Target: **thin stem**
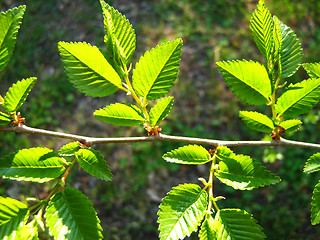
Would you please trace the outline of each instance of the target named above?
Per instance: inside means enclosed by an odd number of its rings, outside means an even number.
[[[92,145],[97,144],[120,143],[147,142],[160,141],[177,142],[193,144],[208,145],[217,147],[218,146],[236,147],[253,146],[257,147],[274,146],[287,146],[320,150],[320,144],[309,143],[296,141],[288,140],[281,138],[277,141],[228,141],[200,138],[188,137],[176,136],[160,134],[156,136],[140,137],[129,137],[107,138],[99,138],[77,135],[58,132],[34,128],[29,127],[25,125],[21,125],[23,126],[5,127],[0,126],[0,132],[8,132],[25,133],[48,136],[53,137],[67,139],[80,142],[85,144]]]

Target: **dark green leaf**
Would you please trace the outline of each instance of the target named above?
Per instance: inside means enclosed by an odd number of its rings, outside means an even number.
[[[312,200],[311,205],[312,205],[311,212],[311,221],[312,225],[315,225],[320,223],[320,181],[315,187],[314,191],[313,192]]]
[[[166,117],[170,111],[172,107],[173,103],[173,97],[166,97],[168,98],[164,98],[157,102],[157,104],[151,109],[149,114],[150,116],[150,122],[152,126],[156,126],[160,124]]]
[[[159,218],[158,219],[160,235],[160,240],[173,240],[182,239],[186,236],[189,236],[192,232],[196,231],[202,220],[204,216],[207,205],[207,193],[201,189],[198,185],[192,184],[184,184],[173,188],[163,200],[160,206],[158,214]]]
[[[66,188],[64,191],[56,193],[51,199],[48,205],[45,216],[48,228],[51,234],[55,239],[64,240],[85,240],[89,239],[96,240],[103,239],[102,233],[102,229],[100,225],[100,221],[91,203],[86,196],[82,194],[79,190],[72,188]]]
[[[310,174],[308,173],[316,172],[320,170],[320,153],[315,153],[317,154],[313,154],[307,161],[304,167],[304,172]]]

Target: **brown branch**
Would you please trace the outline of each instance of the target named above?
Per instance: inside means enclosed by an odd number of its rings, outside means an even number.
[[[196,144],[218,146],[237,147],[250,146],[254,146],[258,147],[263,146],[289,146],[301,148],[306,148],[320,150],[320,144],[316,144],[296,141],[288,140],[282,138],[278,141],[228,141],[208,139],[201,138],[187,137],[175,136],[160,134],[156,136],[134,137],[103,138],[98,138],[64,133],[28,127],[29,126],[21,125],[23,126],[7,127],[0,127],[0,132],[13,132],[34,134],[47,136],[67,139],[81,142],[85,144],[92,145],[96,144],[119,143],[147,142],[158,141],[180,142],[183,143]]]

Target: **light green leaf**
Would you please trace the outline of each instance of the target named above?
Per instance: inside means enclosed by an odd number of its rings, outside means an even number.
[[[282,78],[281,77],[282,73],[281,56],[282,37],[282,35],[280,25],[280,20],[275,16],[273,16],[274,27],[273,30],[274,51],[273,56],[273,61],[275,65],[277,62],[278,68],[278,77]]]
[[[75,155],[80,165],[85,171],[94,176],[98,178],[102,179],[106,181],[111,181],[112,179],[112,174],[104,159],[104,157],[97,151],[93,149],[89,149],[83,148],[85,149],[80,149]]]
[[[151,109],[149,114],[150,116],[150,122],[152,126],[156,126],[160,124],[166,117],[170,111],[172,107],[173,103],[173,97],[166,97],[168,98],[164,98],[157,102],[157,104],[152,108]]]
[[[29,211],[28,207],[24,204],[14,199],[10,198],[5,198],[0,196],[0,239],[12,240],[17,239],[16,236],[19,232],[24,224],[27,222],[29,215]]]
[[[221,223],[221,228],[219,228],[219,232],[217,234],[217,240],[235,240],[239,239],[254,240],[261,240],[266,239],[266,237],[262,230],[261,226],[258,225],[256,220],[250,214],[243,210],[237,209],[221,209],[216,215],[215,219]]]
[[[35,220],[34,220],[29,223],[23,226],[21,230],[18,232],[18,236],[16,236],[16,239],[27,240],[39,240],[38,235],[38,227],[35,222],[37,221]]]
[[[60,154],[58,155],[65,156],[71,156],[75,155],[76,152],[81,149],[80,144],[79,142],[72,142],[70,143],[69,143],[60,148],[58,152]]]
[[[4,98],[5,101],[4,106],[7,112],[9,113],[18,111],[21,106],[22,106],[31,90],[35,84],[37,79],[35,77],[31,77],[31,78],[24,79],[12,85],[13,86],[9,89]]]
[[[181,51],[182,45],[182,41],[179,37],[179,39],[159,45],[144,54],[136,65],[136,67],[133,71],[133,86],[138,95],[141,97],[147,98],[149,100],[159,99],[169,92],[172,86],[173,86],[179,70]]]
[[[295,117],[301,114],[307,113],[309,111],[317,104],[320,99],[320,78],[318,79],[311,79],[305,80],[296,84],[291,84],[286,90],[279,98],[275,106],[276,112],[278,113],[278,117],[283,116],[291,117]]]
[[[305,165],[303,171],[304,169],[304,172],[309,174],[310,173],[320,171],[320,153],[316,153],[312,155],[307,161]]]
[[[102,109],[96,110],[94,113],[94,117],[102,121],[120,126],[135,126],[143,123],[144,122],[144,118],[142,112],[136,106],[129,104],[115,103],[117,104],[112,104]]]
[[[279,20],[280,28],[282,36],[281,50],[280,52],[281,58],[282,78],[286,78],[291,76],[297,71],[300,66],[302,62],[302,57],[303,57],[301,45],[296,35],[288,26],[284,24]]]
[[[217,233],[221,226],[220,222],[216,220],[210,215],[208,215],[203,222],[200,229],[199,234],[199,239],[202,240],[215,240],[217,237]]]
[[[0,125],[8,125],[10,123],[11,119],[9,115],[5,113],[1,112],[0,113]]]
[[[20,150],[16,153],[12,153],[3,158],[0,159],[0,176],[11,179],[18,180],[37,182],[41,183],[50,181],[60,176],[65,170],[66,166],[66,162],[55,152],[49,149],[45,148],[32,148]]]
[[[237,95],[241,99],[249,104],[258,105],[266,104],[268,99],[271,95],[271,83],[266,70],[264,66],[257,62],[243,60],[241,61],[229,61],[217,62],[216,64],[228,85],[229,85],[233,93]]]
[[[182,239],[186,236],[189,236],[192,232],[196,231],[202,220],[204,216],[207,205],[207,193],[201,189],[198,185],[192,184],[184,184],[173,188],[163,200],[159,208],[158,214],[159,218],[158,219],[160,235],[159,236],[160,240],[173,240]]]
[[[48,227],[51,235],[55,237],[55,239],[62,240],[84,240],[89,239],[96,240],[103,239],[102,233],[102,229],[100,225],[100,222],[94,209],[91,202],[89,201],[87,197],[78,190],[73,188],[66,188],[64,191],[56,193],[51,199],[48,205],[45,216]]]
[[[17,8],[14,8],[9,10],[5,12],[1,12],[0,15],[0,27],[1,25],[0,32],[0,72],[3,70],[8,63],[13,53],[16,41],[18,31],[22,22],[22,20],[26,7],[25,5],[22,5]]]
[[[301,127],[299,126],[303,123],[299,120],[295,119],[290,119],[292,120],[287,120],[280,123],[279,125],[285,129],[286,133],[294,132],[298,130]]]
[[[133,53],[135,49],[136,40],[134,30],[132,26],[126,18],[126,17],[102,0],[100,0],[103,12],[105,33],[106,33],[105,37],[105,41],[108,48],[112,56],[117,59],[119,55],[124,64],[127,64]]]
[[[273,45],[273,20],[270,12],[265,6],[264,1],[260,0],[256,10],[255,10],[250,21],[250,29],[254,40],[258,48],[267,61],[268,62],[270,62]]]
[[[313,192],[312,200],[311,205],[312,205],[311,212],[311,221],[312,225],[315,225],[320,223],[320,181],[315,187],[314,191]]]
[[[121,88],[122,81],[118,74],[109,63],[97,47],[84,42],[73,43],[59,42],[58,47],[67,75],[72,84],[81,92],[93,97],[102,97],[113,94],[120,86]]]
[[[218,146],[216,150],[217,153],[215,154],[221,159],[228,157],[230,158],[234,156],[235,156],[235,155],[232,150],[225,146]]]
[[[254,130],[267,133],[271,133],[274,127],[274,125],[271,119],[265,115],[257,112],[241,111],[240,110],[239,115],[248,127]]]
[[[267,170],[258,162],[248,156],[242,155],[236,155],[234,154],[229,156],[221,155],[217,155],[218,159],[220,159],[219,166],[219,170],[214,175],[222,182],[236,189],[245,190],[251,190],[254,188],[262,187],[266,185],[275,184],[280,182],[280,178]]]
[[[203,164],[210,161],[211,159],[209,152],[203,147],[202,146],[194,145],[187,145],[189,146],[184,146],[167,153],[163,155],[163,157],[166,161],[175,163],[184,164]]]
[[[320,78],[320,63],[306,63],[302,64],[303,67],[307,72],[311,79],[312,78]]]

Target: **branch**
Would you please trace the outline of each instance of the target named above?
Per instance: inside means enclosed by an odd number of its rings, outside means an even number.
[[[27,133],[47,136],[67,139],[81,142],[90,146],[96,144],[119,143],[148,142],[159,141],[179,142],[193,144],[209,145],[217,147],[223,145],[223,146],[232,147],[255,146],[259,147],[262,146],[289,146],[301,148],[306,148],[320,150],[320,144],[316,144],[296,141],[288,140],[282,138],[278,141],[228,141],[208,139],[201,138],[187,137],[175,136],[160,134],[158,136],[140,137],[129,137],[107,138],[98,138],[64,133],[34,128],[23,125],[22,126],[8,127],[0,127],[0,132],[12,132]]]

